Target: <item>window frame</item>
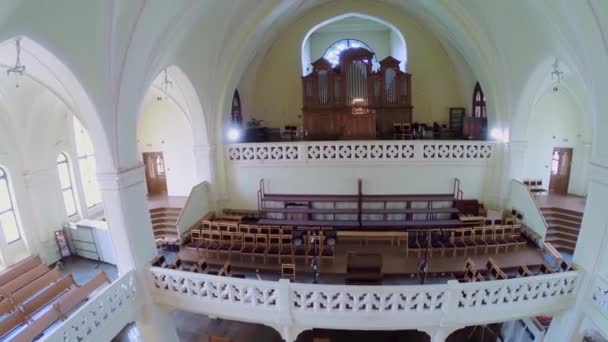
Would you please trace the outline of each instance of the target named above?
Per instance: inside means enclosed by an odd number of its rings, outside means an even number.
[[[472,102],[472,116],[479,118],[487,118],[487,105],[484,93],[479,82],[476,82],[473,93]],[[479,96],[479,101],[478,99]]]
[[[0,211],[0,215],[11,213],[17,229],[18,237],[17,239],[10,241],[6,240],[6,235],[4,232],[4,227],[2,227],[0,223],[0,229],[2,229],[2,233],[4,238],[7,245],[10,245],[19,241],[23,238],[18,218],[15,204],[15,200],[12,193],[10,181],[9,176],[7,171],[5,167],[0,166],[0,183],[4,182],[7,190],[7,193],[6,193],[10,207],[4,211]]]
[[[86,207],[87,212],[103,203],[103,202],[96,177],[97,177],[96,173],[94,176],[95,184],[99,193],[94,195],[99,195],[99,201],[95,202],[90,205],[87,203],[88,197],[92,195],[87,192],[89,180],[84,178],[84,167],[88,168],[88,164],[91,160],[95,165],[95,172],[96,170],[96,159],[94,149],[89,133],[79,120],[75,116],[73,119],[74,142],[76,153],[76,159],[80,177],[80,181],[84,197],[84,204]],[[86,146],[80,146],[79,143],[84,135],[90,145],[90,152],[87,152]],[[80,128],[80,131],[76,130]]]
[[[379,62],[376,55],[374,50],[366,43],[358,39],[352,38],[344,38],[336,41],[329,45],[324,52],[322,56],[324,58],[332,64],[332,68],[339,65],[339,54],[337,55],[338,59],[335,64],[331,60],[326,57],[329,51],[340,43],[342,42],[346,42],[347,47],[339,52],[341,53],[349,49],[353,48],[351,45],[352,42],[356,42],[360,44],[362,48],[364,48],[374,53],[373,57],[371,62],[374,70],[379,68]]]
[[[72,176],[72,171],[69,160],[68,155],[64,152],[60,152],[58,156],[56,164],[58,169],[58,173],[62,172],[59,169],[62,164],[65,164],[67,172],[67,178],[69,186],[64,189],[61,183],[61,174],[59,174],[61,192],[63,197],[66,191],[70,191],[74,207],[74,212],[70,214],[67,210],[67,205],[65,205],[65,196],[64,199],[64,204],[66,208],[66,213],[69,219],[79,214],[78,206],[74,189],[74,180]],[[62,161],[59,161],[60,157],[64,157]]]

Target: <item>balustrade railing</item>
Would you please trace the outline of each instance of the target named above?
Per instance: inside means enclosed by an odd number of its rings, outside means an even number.
[[[368,330],[418,329],[426,327],[458,325],[464,326],[522,318],[567,309],[575,300],[578,275],[575,271],[504,280],[469,283],[450,281],[446,284],[431,285],[375,286],[358,286],[291,283],[286,280],[274,281],[264,281],[253,279],[240,279],[151,267],[150,272],[155,291],[154,298],[160,303],[184,310],[206,314],[211,316],[270,325],[282,334],[286,331],[300,331],[313,328],[326,328]]]
[[[599,275],[597,278],[593,287],[592,300],[596,307],[605,317],[608,321],[608,277]]]
[[[125,326],[135,320],[136,306],[135,295],[136,297],[136,289],[134,272],[132,271],[122,276],[107,287],[103,289],[91,299],[69,316],[57,329],[42,337],[41,341],[48,342],[109,341],[113,339]]]
[[[456,161],[484,161],[492,157],[494,143],[482,141],[468,141],[397,140],[393,141],[348,141],[253,143],[231,144],[226,146],[226,156],[228,161],[237,162],[273,161],[277,162],[296,161],[317,161],[321,162],[338,161]]]

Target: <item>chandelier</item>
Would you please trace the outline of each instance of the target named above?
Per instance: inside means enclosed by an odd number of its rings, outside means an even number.
[[[173,82],[169,80],[168,75],[167,69],[164,69],[163,74],[164,72],[164,76],[163,79],[160,84],[161,90],[164,93],[160,95],[162,96],[157,97],[157,101],[162,101],[164,96],[164,100],[168,99],[168,93],[173,86]]]
[[[15,40],[16,44],[16,61],[14,66],[6,70],[8,76],[15,75],[16,81],[16,88],[19,88],[19,84],[25,72],[26,68],[26,66],[22,64],[20,60],[21,48],[20,41],[21,43],[21,38],[18,38]]]
[[[551,73],[551,75],[553,86],[553,92],[558,92],[559,85],[564,76],[564,72],[559,69],[559,62],[556,58],[553,64],[553,69]]]

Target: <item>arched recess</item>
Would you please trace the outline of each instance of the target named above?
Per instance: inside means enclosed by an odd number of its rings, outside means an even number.
[[[548,57],[534,69],[522,90],[511,123],[511,140],[513,144],[520,144],[524,147],[525,154],[511,154],[511,165],[520,165],[512,175],[515,179],[530,178],[542,178],[546,187],[549,185],[551,154],[553,147],[569,147],[574,149],[571,178],[570,191],[575,194],[585,195],[587,191],[588,175],[588,166],[591,158],[592,148],[592,142],[594,138],[593,115],[588,97],[584,91],[584,83],[578,77],[576,71],[563,63],[559,62],[559,68],[564,74],[558,86],[558,92],[553,91],[554,81],[551,76],[555,61],[555,57]]]
[[[144,152],[163,152],[167,177],[168,196],[187,196],[193,186],[203,181],[211,181],[211,159],[209,155],[209,139],[206,121],[198,96],[191,82],[179,67],[172,65],[163,70],[152,83],[141,105],[138,120],[138,147],[140,154]]]
[[[86,90],[73,72],[48,49],[35,41],[25,36],[18,36],[6,40],[0,43],[0,67],[9,68],[14,65],[16,57],[15,39],[19,38],[21,46],[21,61],[26,67],[26,71],[23,77],[27,77],[41,85],[55,95],[83,124],[87,129],[93,141],[99,160],[99,172],[113,170],[114,160],[110,151],[107,133],[98,112]]]
[[[311,57],[309,41],[312,34],[316,31],[323,27],[347,18],[359,18],[368,20],[379,23],[389,28],[391,33],[396,39],[396,46],[392,50],[393,57],[401,61],[400,66],[402,71],[407,71],[407,48],[406,41],[402,32],[391,23],[386,20],[370,15],[361,13],[351,12],[338,15],[322,21],[308,30],[302,41],[301,52],[302,74],[305,75],[310,72],[310,64],[319,57]]]

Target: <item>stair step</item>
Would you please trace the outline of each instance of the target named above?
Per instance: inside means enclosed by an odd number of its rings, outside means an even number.
[[[159,218],[152,218],[152,220],[151,220],[153,225],[158,224],[170,224],[174,225],[177,223],[177,219],[173,218],[163,217]]]
[[[543,214],[546,213],[553,213],[567,215],[578,218],[582,219],[584,213],[583,212],[566,209],[555,207],[542,207],[540,209]]]
[[[581,224],[579,223],[557,219],[546,218],[545,220],[549,226],[555,225],[557,226],[561,226],[568,227],[576,229],[580,229]]]
[[[554,232],[549,232],[547,233],[546,238],[552,237],[556,237],[570,240],[576,242],[578,239],[578,235],[569,233],[552,231]]]
[[[571,240],[564,239],[557,237],[553,237],[549,238],[546,238],[545,241],[551,243],[554,247],[561,246],[570,248],[574,249],[576,246],[576,242],[571,241]]]
[[[546,220],[547,219],[553,219],[562,220],[578,224],[580,225],[582,222],[582,218],[579,218],[567,215],[551,213],[547,213],[549,214],[543,214]]]
[[[182,210],[184,208],[166,207],[159,207],[161,208],[157,208],[149,209],[150,213],[177,213],[179,214]]]

